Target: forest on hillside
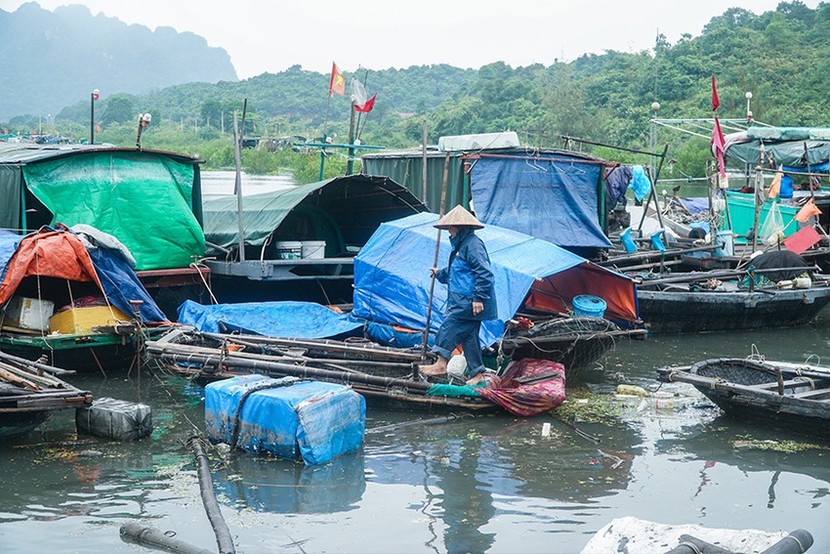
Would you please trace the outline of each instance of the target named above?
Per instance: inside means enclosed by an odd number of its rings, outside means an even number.
[[[499,61],[475,70],[438,65],[346,73],[347,83],[360,78],[370,94],[378,92],[376,107],[363,121],[362,143],[407,149],[421,144],[424,123],[432,145],[440,136],[515,130],[526,145],[536,147],[562,147],[562,135],[634,149],[648,149],[652,102],[660,102],[660,118],[711,118],[711,76],[716,76],[721,104],[718,113],[722,119],[746,117],[746,92],[751,92],[754,120],[780,126],[827,126],[830,85],[830,4],[822,3],[815,10],[798,1],[780,3],[776,9],[759,15],[734,7],[711,19],[699,36],[685,35],[674,45],[658,34],[653,50],[634,53],[608,51],[600,55],[585,55],[573,61],[514,68]],[[297,137],[312,139],[326,135],[344,143],[349,131],[349,96],[327,96],[328,76],[295,66],[276,74],[264,74],[247,80],[212,84],[194,83],[161,89],[144,95],[115,94],[103,99],[99,108],[100,139],[126,146],[135,143],[135,115],[151,111],[154,123],[143,139],[148,147],[169,149],[202,156],[210,167],[232,166],[231,130],[234,110],[240,118],[243,99],[247,99],[246,136]],[[661,131],[657,140],[661,149],[667,144],[675,168],[683,175],[702,176],[709,144],[701,137]],[[83,138],[89,126],[89,104],[82,102],[63,108],[52,124],[58,132]],[[292,163],[284,153],[245,152],[246,169],[256,172],[270,172]],[[591,153],[624,161],[637,155],[599,147]],[[10,119],[11,129],[36,125],[31,116]],[[342,167],[333,163],[331,172]]]

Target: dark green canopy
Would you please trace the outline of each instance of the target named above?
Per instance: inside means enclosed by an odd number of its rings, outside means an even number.
[[[285,189],[243,197],[243,222],[245,245],[260,248],[268,242],[279,241],[326,240],[326,257],[334,257],[359,250],[381,223],[425,211],[425,205],[402,186],[388,178],[362,175],[352,175]],[[237,246],[239,225],[236,195],[205,200],[203,206],[204,228],[209,248],[230,250]]]
[[[727,161],[753,165],[758,164],[761,159],[761,148],[763,147],[765,162],[771,160],[776,165],[795,167],[817,166],[830,160],[830,128],[778,127],[750,127],[747,131],[728,135],[725,152]],[[805,159],[805,144],[807,153]]]

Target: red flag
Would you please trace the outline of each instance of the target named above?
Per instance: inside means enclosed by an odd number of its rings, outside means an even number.
[[[726,177],[724,156],[725,150],[725,139],[720,126],[717,116],[715,116],[714,121],[712,144],[714,154],[718,162],[718,167],[720,175]]]
[[[342,96],[345,95],[345,87],[346,83],[342,73],[333,61],[329,89],[329,95],[337,94]]]
[[[360,105],[355,104],[354,108],[356,112],[361,112],[368,113],[373,109],[377,95],[376,92],[372,97],[367,100],[364,104]]]
[[[712,111],[716,111],[720,104],[716,86],[715,76],[713,75],[711,76],[712,92]]]

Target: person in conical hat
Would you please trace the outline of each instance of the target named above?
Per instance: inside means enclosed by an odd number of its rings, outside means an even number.
[[[474,231],[485,226],[461,205],[455,207],[435,223],[435,227],[449,231],[452,248],[447,267],[440,270],[432,267],[431,272],[440,283],[447,285],[446,317],[439,329],[433,349],[438,358],[436,363],[419,367],[421,374],[429,377],[446,374],[448,361],[456,347],[461,345],[467,364],[466,374],[468,384],[476,384],[485,379],[486,369],[483,362],[481,345],[479,341],[480,325],[484,321],[498,318],[493,274],[488,253],[483,242]]]

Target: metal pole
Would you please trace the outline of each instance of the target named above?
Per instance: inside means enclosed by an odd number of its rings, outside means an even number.
[[[353,101],[350,106],[350,121],[348,142],[349,146],[347,152],[348,152],[346,172],[347,176],[352,174],[353,168],[355,148],[354,149],[355,131],[355,107]]]
[[[94,144],[94,110],[95,96],[95,92],[92,92],[90,96],[90,139],[89,141],[90,145]]]

